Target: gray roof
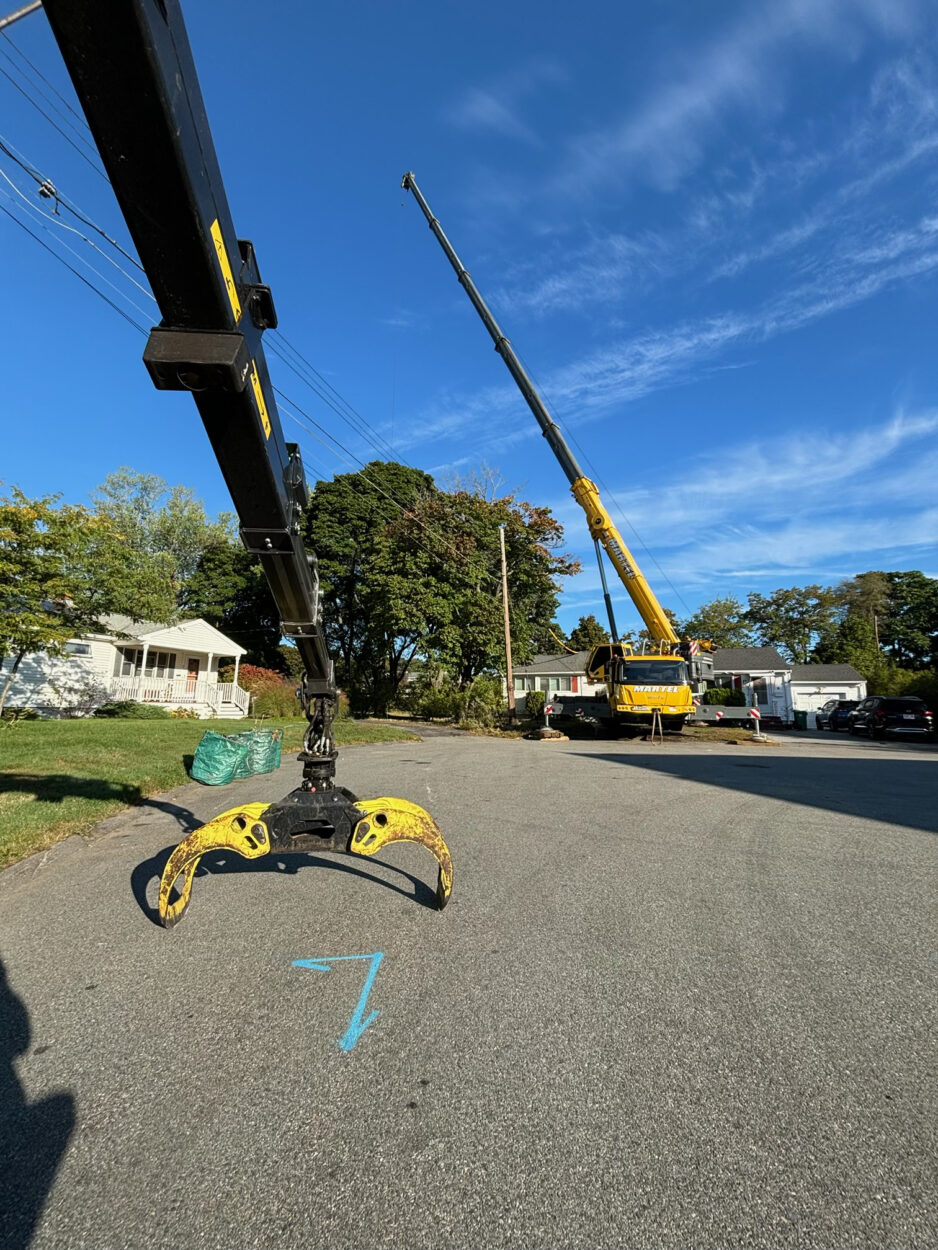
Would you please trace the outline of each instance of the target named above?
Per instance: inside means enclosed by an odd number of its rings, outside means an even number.
[[[722,648],[714,652],[714,671],[736,673],[759,671],[788,671],[792,666],[771,646],[756,647]]]
[[[865,680],[857,670],[849,664],[841,663],[837,664],[797,664],[792,666],[792,672],[791,681],[796,682],[821,683],[835,681],[861,682]]]
[[[131,617],[120,614],[109,614],[101,617],[101,622],[109,634],[126,635],[133,639],[138,639],[141,635],[167,628],[166,623],[158,623],[146,621],[133,621]]]
[[[513,665],[514,674],[540,674],[549,675],[555,673],[565,674],[570,673],[584,673],[589,652],[585,650],[573,653],[563,653],[559,655],[538,655],[527,665]]]

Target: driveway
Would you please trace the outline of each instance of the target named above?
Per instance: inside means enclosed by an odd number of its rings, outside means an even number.
[[[90,841],[75,839],[0,876],[0,951],[6,966],[0,1033],[0,1222],[10,1247],[427,1247],[813,1246],[928,1247],[938,1244],[936,1039],[938,763],[935,753],[834,739],[738,746],[692,742],[530,742],[442,736],[344,751],[339,780],[363,796],[394,793],[426,805],[444,827],[457,867],[453,899],[442,915],[429,907],[436,864],[416,846],[392,847],[381,862],[295,856],[252,864],[217,856],[195,883],[190,911],[172,933],[152,923],[157,869],[183,830],[232,804],[232,795],[191,785],[108,821]],[[235,784],[235,798],[275,799],[297,782],[300,767],[292,760],[275,776]]]

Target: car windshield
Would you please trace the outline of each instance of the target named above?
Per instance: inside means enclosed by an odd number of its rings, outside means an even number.
[[[837,708],[842,709],[849,709],[857,707],[857,701],[851,700],[841,700],[836,705]]]
[[[653,660],[634,658],[623,661],[620,665],[618,679],[620,683],[632,685],[674,685],[683,684],[687,682],[686,667],[683,661],[675,660]]]

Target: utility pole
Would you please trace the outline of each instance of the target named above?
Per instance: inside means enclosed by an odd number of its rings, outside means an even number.
[[[516,709],[511,649],[506,557],[504,532],[506,527],[502,523],[499,527],[502,579],[502,591],[504,618],[506,665],[507,702],[510,723],[514,721]]]
[[[0,30],[5,28],[42,7],[41,0],[34,0],[34,2],[28,4],[0,19]]]
[[[873,618],[874,632],[876,647],[878,652],[881,650],[880,645],[878,625],[878,614],[874,611],[872,614]]]

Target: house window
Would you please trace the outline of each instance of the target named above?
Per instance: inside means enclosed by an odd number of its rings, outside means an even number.
[[[535,678],[528,676],[514,676],[514,688],[517,693],[523,693],[535,690]]]
[[[119,647],[115,663],[115,676],[124,677],[132,677],[138,674],[143,653],[135,648]]]
[[[71,642],[67,642],[65,649],[67,654],[71,655],[91,657],[91,647],[89,643]]]
[[[551,679],[548,677],[538,677],[538,685],[536,688],[546,693],[551,689]]]
[[[560,691],[571,691],[571,678],[568,676],[559,676],[552,679],[554,688]]]
[[[150,651],[147,656],[147,664],[143,674],[147,677],[155,677],[161,679],[173,676],[176,662],[176,654],[157,651]]]
[[[753,677],[751,684],[754,698],[760,706],[764,706],[768,704],[768,698],[767,679],[760,677]]]

